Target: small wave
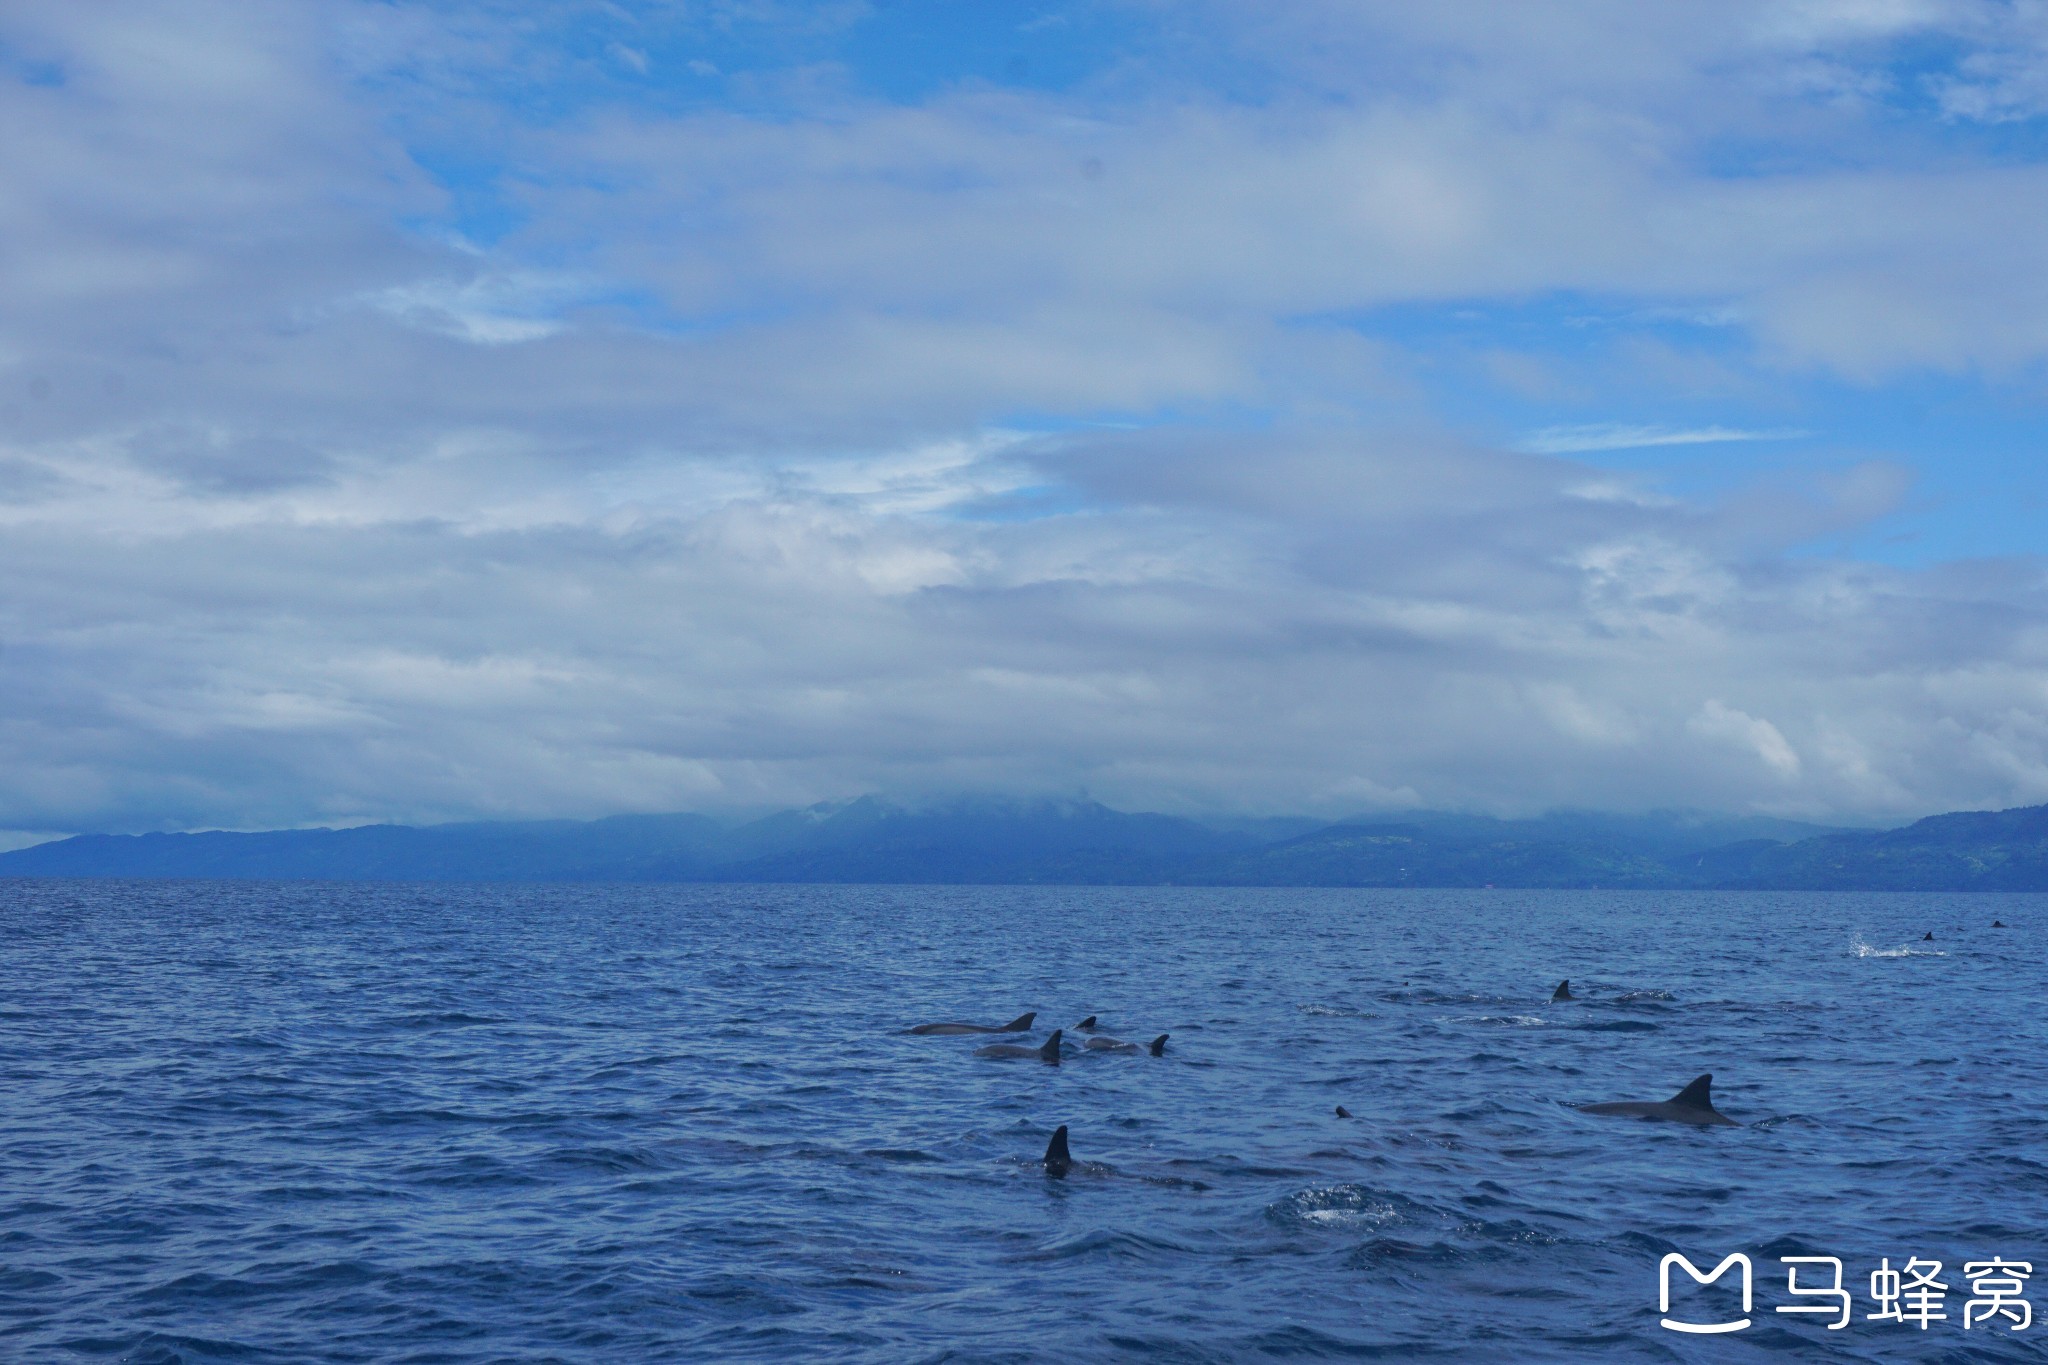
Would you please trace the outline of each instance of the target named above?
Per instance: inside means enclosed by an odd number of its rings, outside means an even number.
[[[1615,1003],[1628,1003],[1642,1001],[1672,1001],[1676,998],[1672,993],[1662,990],[1646,989],[1625,992],[1613,997]]]
[[[1524,1028],[1545,1026],[1547,1021],[1537,1016],[1522,1014],[1496,1016],[1481,1016],[1469,1021],[1492,1026]]]
[[[651,1152],[630,1147],[592,1146],[558,1148],[546,1154],[544,1160],[561,1166],[578,1167],[617,1173],[626,1173],[663,1169],[671,1163]]]
[[[1301,1190],[1267,1207],[1267,1217],[1280,1225],[1329,1229],[1377,1228],[1403,1222],[1405,1217],[1402,1208],[1386,1196],[1361,1185],[1347,1184]]]
[[[473,1015],[457,1011],[413,1013],[390,1021],[393,1027],[412,1030],[452,1027],[465,1027],[506,1023],[505,1019],[497,1017]]]
[[[1579,1026],[1585,1031],[1624,1032],[1641,1032],[1656,1031],[1660,1026],[1646,1021],[1630,1020],[1591,1023]]]
[[[1464,1259],[1466,1255],[1459,1248],[1442,1241],[1425,1244],[1389,1237],[1375,1237],[1369,1239],[1349,1254],[1345,1263],[1354,1269],[1373,1270],[1391,1262],[1424,1267],[1450,1266]]]
[[[1142,1235],[1126,1231],[1095,1228],[1056,1240],[1020,1257],[1024,1261],[1050,1262],[1099,1257],[1118,1260],[1153,1259],[1161,1253],[1186,1253],[1192,1249],[1165,1238]]]
[[[1489,994],[1441,992],[1425,988],[1385,991],[1378,998],[1390,1003],[1407,1004],[1450,1004],[1502,1006],[1525,1003],[1515,998]]]
[[[1350,1007],[1310,1004],[1295,1006],[1301,1013],[1314,1017],[1326,1017],[1368,1019],[1380,1017],[1375,1013]]]

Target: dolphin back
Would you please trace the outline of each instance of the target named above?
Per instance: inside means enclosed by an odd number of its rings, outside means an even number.
[[[1659,1102],[1628,1101],[1577,1106],[1581,1112],[1598,1115],[1635,1117],[1664,1120],[1700,1126],[1742,1126],[1714,1109],[1711,1098],[1711,1072],[1695,1079],[1670,1100]]]

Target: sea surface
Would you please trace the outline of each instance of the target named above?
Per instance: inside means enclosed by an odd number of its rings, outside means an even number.
[[[2048,1322],[1962,1325],[1969,1261],[2028,1261],[2040,1274],[2024,1297],[2048,1310],[2048,904],[2042,897],[1059,888],[550,887],[0,882],[0,1360],[145,1362],[1585,1360],[2048,1360]],[[1121,1038],[1171,1037],[1165,1057],[1069,1053],[1061,1065],[973,1056],[985,1038],[902,1036],[919,1021],[1005,1021],[1031,1009],[1046,1032],[1091,1014]],[[1660,1327],[1658,1264],[1676,1251],[1705,1269],[1739,1251],[1755,1266],[1751,1326],[1716,1337]],[[1663,1098],[1710,1070],[1719,1108],[1745,1126],[1702,1129],[1581,1114],[1574,1103]],[[1869,1321],[1871,1271],[1940,1260],[1942,1321]],[[1856,1319],[1787,1314],[1785,1255],[1839,1257]],[[1709,1289],[1677,1273],[1672,1317],[1710,1323],[1741,1316],[1733,1272]],[[1079,1165],[1053,1179],[1039,1159],[1061,1123]],[[1564,976],[1583,1001],[1547,1003]]]

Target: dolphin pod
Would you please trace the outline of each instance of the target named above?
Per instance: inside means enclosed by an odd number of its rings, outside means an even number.
[[[1580,1111],[1593,1115],[1634,1117],[1683,1123],[1699,1126],[1741,1126],[1714,1109],[1711,1098],[1711,1072],[1695,1079],[1668,1101],[1646,1102],[1612,1102],[1576,1106]]]
[[[995,1026],[960,1022],[945,1022],[921,1024],[902,1031],[909,1035],[942,1036],[1014,1033],[1029,1032],[1035,1018],[1035,1012],[1028,1012],[1005,1024]]]
[[[1062,1030],[1054,1030],[1044,1045],[1036,1046],[1003,1043],[986,1045],[975,1050],[975,1056],[997,1058],[1035,1058],[1052,1065],[1059,1065]]]
[[[1743,1126],[1715,1109],[1711,1096],[1712,1072],[1700,1075],[1667,1100],[1602,1102],[1572,1106],[1582,1113],[1606,1117],[1627,1117],[1699,1126]],[[1082,1044],[1087,1052],[1163,1055],[1171,1034],[1160,1034],[1148,1044],[1131,1042],[1099,1032],[1097,1015],[1089,1015],[1073,1026],[1076,1032],[1091,1034]],[[950,1021],[921,1024],[901,1031],[905,1034],[931,1036],[1012,1034],[1029,1032],[1037,1014],[1030,1011],[1003,1025]],[[996,1042],[975,1049],[974,1056],[996,1059],[1035,1059],[1049,1065],[1059,1066],[1065,1030],[1055,1029],[1043,1044]],[[1053,1133],[1040,1164],[1049,1176],[1064,1177],[1077,1166],[1069,1147],[1069,1128],[1063,1124]],[[1552,1003],[1578,1000],[1567,979],[1560,980],[1549,998]],[[1334,1106],[1334,1116],[1345,1121],[1355,1116],[1342,1104]],[[1996,920],[1993,927],[2007,927]]]
[[[1085,1043],[1086,1050],[1124,1053],[1135,1053],[1146,1050],[1154,1057],[1163,1056],[1169,1034],[1161,1034],[1145,1046],[1103,1035],[1088,1038]]]

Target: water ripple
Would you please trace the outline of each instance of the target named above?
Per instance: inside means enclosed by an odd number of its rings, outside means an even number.
[[[1760,1300],[1776,1255],[1840,1255],[1854,1282],[1884,1258],[2048,1260],[2044,899],[1999,897],[1991,935],[1992,901],[1930,896],[969,888],[455,887],[0,882],[0,1357],[27,1360],[338,1362],[1245,1359],[1732,1360],[1796,1354],[1834,1360],[2042,1360],[2033,1338],[1762,1321],[1739,1342],[1680,1342],[1656,1326],[1655,1265],[1666,1252],[1758,1257]],[[925,1019],[1007,1020],[1030,1009],[1048,1026],[1096,1014],[1118,1038],[1173,1037],[1166,1057],[1070,1055],[1060,1067],[975,1061],[978,1038],[898,1035]],[[1745,1127],[1701,1130],[1586,1116],[1579,1103],[1662,1098],[1711,1069],[1719,1106]],[[1038,1158],[1063,1123],[1077,1164],[1054,1179]],[[1566,976],[1581,999],[1550,1004]]]

